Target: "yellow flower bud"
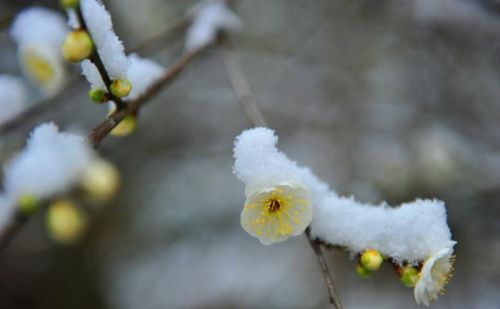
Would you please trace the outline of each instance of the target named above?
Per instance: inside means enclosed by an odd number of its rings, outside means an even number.
[[[383,261],[383,257],[382,256],[377,250],[369,249],[368,248],[361,256],[360,261],[361,265],[365,267],[367,270],[371,271],[375,271],[379,269]]]
[[[403,284],[408,287],[414,287],[416,284],[419,278],[418,270],[414,267],[410,266],[404,266],[400,271],[400,279]]]
[[[93,88],[95,89],[91,89],[88,93],[89,98],[94,102],[100,104],[106,102],[107,98],[107,94],[104,90],[97,88]]]
[[[87,58],[92,54],[93,50],[93,44],[92,40],[90,36],[87,31],[81,30],[76,30],[69,33],[65,39],[63,45],[62,50],[63,56],[66,61],[73,63],[81,62],[83,60]]]
[[[66,8],[77,8],[79,4],[79,0],[60,0],[60,3],[61,7]]]
[[[82,236],[86,226],[86,221],[83,215],[71,201],[65,200],[58,200],[50,203],[46,216],[46,224],[50,237],[55,241],[62,244],[70,244],[76,242]]]
[[[91,198],[99,200],[105,200],[111,198],[118,190],[120,182],[120,177],[115,167],[105,160],[98,159],[91,163],[89,167],[84,172],[81,179],[81,187],[89,194]]]
[[[126,136],[130,134],[134,131],[136,127],[137,117],[134,115],[130,115],[128,116],[127,116],[112,130],[110,134],[113,136],[117,137],[121,137]]]
[[[127,96],[130,92],[132,88],[132,86],[129,80],[125,79],[116,79],[114,80],[113,80],[110,86],[110,89],[113,95],[117,97],[123,97]]]
[[[355,270],[356,268],[356,273],[362,278],[366,278],[370,276],[371,274],[371,272],[363,266],[359,264],[357,264]]]
[[[30,215],[39,209],[38,208],[39,204],[37,198],[32,195],[28,194],[24,194],[19,197],[18,202],[18,208],[20,212],[24,215]]]

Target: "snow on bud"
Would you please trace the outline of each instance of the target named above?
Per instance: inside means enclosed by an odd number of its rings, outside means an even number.
[[[56,200],[49,205],[46,215],[46,226],[50,237],[58,243],[66,245],[78,241],[84,233],[86,225],[86,220],[84,216],[76,206],[74,203],[68,200]]]
[[[124,97],[128,95],[131,91],[132,90],[132,86],[129,80],[119,78],[121,79],[116,79],[111,82],[110,89],[113,95],[117,97]]]
[[[111,198],[118,190],[120,183],[120,177],[118,172],[114,166],[106,161],[101,159],[92,161],[83,173],[81,179],[81,186],[86,193],[93,199],[100,200],[105,200]]]
[[[379,269],[383,262],[383,258],[381,254],[377,250],[369,249],[365,251],[364,251],[360,258],[360,262],[363,267],[370,271],[375,271]]]
[[[115,79],[126,76],[129,65],[129,60],[125,54],[123,44],[114,32],[111,17],[102,4],[95,0],[81,0],[80,5],[88,30],[92,38],[96,48],[105,67],[111,78]]]
[[[69,33],[66,37],[63,44],[62,49],[63,56],[65,60],[71,63],[77,63],[87,58],[92,54],[93,50],[93,43],[91,38],[87,32],[83,30],[76,30]]]

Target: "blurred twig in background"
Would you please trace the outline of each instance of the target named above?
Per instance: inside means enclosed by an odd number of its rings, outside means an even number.
[[[222,52],[223,60],[231,83],[235,93],[246,115],[255,126],[266,126],[266,120],[261,113],[251,89],[248,81],[243,73],[238,57],[234,49],[226,39],[223,45]],[[305,235],[317,258],[328,290],[330,303],[337,309],[343,309],[339,298],[336,293],[334,284],[325,258],[321,250],[321,243],[311,237],[309,228],[306,228]]]

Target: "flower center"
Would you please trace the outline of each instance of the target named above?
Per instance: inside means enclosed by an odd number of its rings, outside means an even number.
[[[278,199],[272,199],[268,202],[267,209],[268,207],[268,212],[272,212],[271,213],[278,211],[281,207],[281,201]]]

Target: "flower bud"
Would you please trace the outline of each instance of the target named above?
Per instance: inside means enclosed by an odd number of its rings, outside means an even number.
[[[361,264],[357,264],[355,269],[357,274],[362,278],[366,278],[370,276],[371,274],[371,272],[363,266]]]
[[[406,267],[401,268],[399,272],[400,276],[400,279],[403,284],[408,287],[414,287],[416,284],[419,278],[418,270],[414,267],[410,266],[404,266]]]
[[[135,115],[131,115],[127,116],[112,130],[110,134],[113,136],[117,137],[121,137],[126,136],[132,133],[135,129],[137,120]]]
[[[20,212],[24,215],[30,215],[39,209],[38,208],[39,204],[37,198],[32,195],[28,194],[24,194],[19,197],[18,202],[18,208]]]
[[[110,198],[117,192],[120,182],[120,178],[118,172],[114,166],[105,160],[98,159],[93,161],[83,173],[81,180],[81,185],[85,192],[89,194],[91,198],[98,200],[105,200]]]
[[[69,33],[66,37],[63,44],[62,50],[63,56],[65,60],[71,63],[75,63],[80,62],[85,59],[89,57],[92,53],[93,49],[93,44],[92,40],[90,36],[87,31],[81,30],[76,30]]]
[[[82,213],[77,208],[75,204],[67,200],[58,200],[50,203],[46,216],[46,224],[50,237],[55,241],[62,244],[70,244],[75,242],[80,239],[85,229],[86,221]]]
[[[370,271],[375,271],[379,269],[383,261],[383,258],[381,254],[377,250],[369,249],[368,249],[361,255],[360,262],[363,267]]]
[[[61,7],[68,9],[75,9],[77,8],[79,4],[79,0],[60,0],[60,3]]]
[[[94,102],[99,104],[103,103],[107,101],[107,94],[104,90],[97,88],[92,88],[88,93],[89,98]]]
[[[129,80],[125,79],[116,79],[114,80],[113,80],[110,86],[110,89],[113,95],[117,97],[123,97],[127,96],[130,92],[132,88],[132,86]]]

